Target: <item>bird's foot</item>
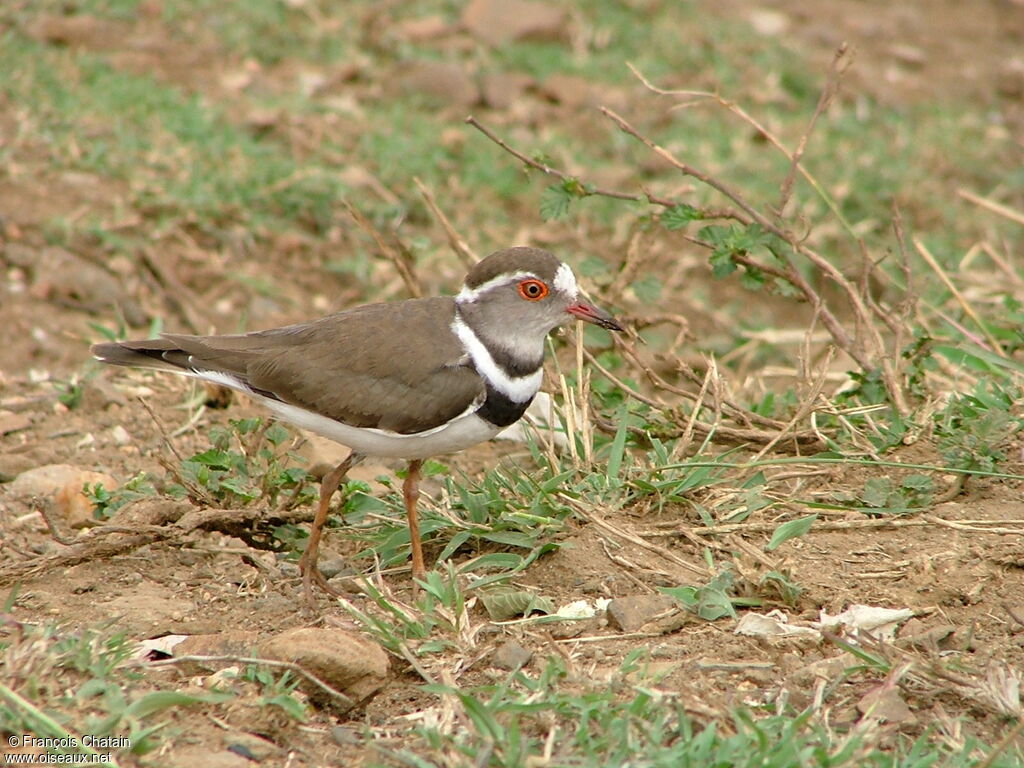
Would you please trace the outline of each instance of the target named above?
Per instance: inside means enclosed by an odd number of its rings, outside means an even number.
[[[331,586],[317,566],[313,563],[306,562],[304,558],[300,560],[299,567],[302,578],[304,596],[306,607],[313,610],[316,606],[316,600],[313,593],[314,584],[330,596],[335,597],[342,597],[343,593]]]

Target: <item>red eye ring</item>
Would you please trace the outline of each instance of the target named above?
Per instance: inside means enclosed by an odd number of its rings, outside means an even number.
[[[522,281],[518,284],[518,291],[523,298],[532,301],[538,301],[543,299],[548,295],[549,291],[548,286],[543,282],[539,280],[530,278]]]

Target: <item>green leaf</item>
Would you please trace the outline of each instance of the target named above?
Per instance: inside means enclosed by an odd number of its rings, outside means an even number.
[[[240,435],[248,434],[257,431],[262,423],[262,419],[258,417],[252,417],[229,421],[231,424]]]
[[[741,285],[748,290],[758,290],[762,288],[766,281],[765,273],[755,267],[746,266],[740,276]]]
[[[683,202],[663,211],[660,217],[660,222],[663,227],[668,230],[674,230],[683,228],[693,221],[699,220],[703,218],[703,213],[698,209]]]
[[[477,592],[484,607],[492,621],[504,621],[521,616],[527,616],[535,610],[549,615],[555,611],[552,601],[527,591],[509,586],[497,585]]]
[[[617,416],[619,423],[615,436],[611,445],[610,450],[607,467],[607,472],[609,477],[618,477],[622,465],[625,452],[625,443],[628,430],[627,429],[628,423],[626,406],[621,406]]]
[[[737,266],[733,259],[733,253],[728,250],[716,248],[713,252],[709,259],[713,276],[717,279],[721,279],[727,277],[737,270]]]
[[[262,699],[263,703],[277,707],[283,710],[288,716],[297,721],[303,723],[307,721],[306,707],[302,702],[291,695],[287,694],[279,694]]]
[[[186,461],[191,462],[215,469],[228,470],[234,465],[233,456],[229,452],[212,448],[204,452],[196,454]]]
[[[911,474],[904,479],[902,483],[902,488],[918,493],[925,494],[931,494],[934,490],[934,483],[931,477],[921,474]]]
[[[774,532],[766,548],[769,552],[776,549],[787,540],[805,535],[811,529],[813,522],[817,520],[818,515],[816,513],[781,524]]]
[[[290,436],[289,430],[279,423],[275,422],[266,429],[265,436],[267,440],[276,446],[281,444],[288,440]]]
[[[1000,369],[1005,369],[1019,373],[1024,373],[1024,365],[1016,361],[1001,356],[976,346],[969,349],[944,345],[935,345],[932,351],[944,357],[956,366],[961,366],[985,373],[995,373]]]
[[[467,531],[460,531],[451,537],[448,543],[438,557],[438,561],[446,561],[454,552],[471,538],[473,532]]]
[[[862,498],[863,502],[871,507],[882,508],[888,506],[889,500],[892,494],[892,484],[889,476],[883,476],[869,478],[865,484],[865,488]]]
[[[567,191],[561,183],[546,188],[541,197],[539,209],[541,217],[545,222],[564,218],[568,213],[571,203],[575,197],[571,192]]]
[[[631,286],[638,299],[648,304],[654,303],[660,300],[662,291],[662,279],[656,275],[652,274],[633,282]]]

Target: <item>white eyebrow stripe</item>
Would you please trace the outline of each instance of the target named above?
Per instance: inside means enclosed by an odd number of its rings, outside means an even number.
[[[574,274],[568,264],[562,262],[558,268],[553,282],[555,289],[563,293],[573,299],[577,298],[579,293],[578,285]]]
[[[535,372],[521,377],[510,376],[497,364],[488,349],[480,340],[472,329],[457,314],[450,327],[465,347],[478,373],[495,389],[516,403],[523,403],[532,399],[539,390],[543,376],[543,366],[539,367]]]
[[[455,297],[457,302],[462,303],[470,303],[476,301],[481,294],[497,286],[517,281],[526,278],[539,279],[533,274],[528,272],[521,271],[513,273],[506,273],[495,277],[485,282],[474,288],[470,288],[464,285],[459,294]]]

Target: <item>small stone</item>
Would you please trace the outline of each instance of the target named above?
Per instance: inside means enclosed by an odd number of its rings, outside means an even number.
[[[340,746],[351,746],[359,743],[359,739],[358,734],[355,729],[343,726],[335,726],[330,731],[332,739]]]
[[[683,610],[678,600],[668,595],[659,594],[655,595],[635,595],[613,599],[608,605],[607,612],[611,624],[624,632],[634,632],[650,622],[669,616],[680,614]]]
[[[508,640],[498,647],[494,652],[491,659],[491,665],[497,668],[512,671],[518,670],[530,661],[534,653],[512,640]]]
[[[93,516],[94,506],[83,491],[86,486],[102,485],[108,492],[117,488],[119,484],[117,480],[108,474],[85,470],[66,464],[56,464],[37,467],[21,473],[7,487],[14,496],[33,497],[50,500],[56,509],[64,518],[71,528],[80,528],[95,523]]]
[[[301,687],[315,704],[337,710],[346,711],[375,695],[386,682],[389,666],[387,654],[378,645],[358,634],[337,629],[299,628],[284,632],[261,643],[257,648],[263,657],[296,663],[327,684],[349,697],[352,702],[347,704],[305,680]]]
[[[111,441],[116,445],[127,445],[131,443],[133,439],[129,432],[120,425],[116,425],[109,430],[108,435]]]
[[[881,686],[865,695],[856,705],[858,710],[866,717],[886,723],[911,725],[917,722],[916,717],[902,698],[896,688],[887,686]]]
[[[348,575],[354,573],[344,558],[339,557],[335,557],[324,560],[320,560],[318,566],[321,573],[328,580],[340,574],[344,571],[348,570]]]
[[[775,37],[785,32],[790,27],[790,19],[785,13],[767,8],[752,9],[748,15],[748,21],[758,34],[768,37]]]
[[[79,468],[69,464],[50,464],[32,468],[21,473],[11,482],[7,489],[12,495],[22,497],[51,497],[81,472]]]

